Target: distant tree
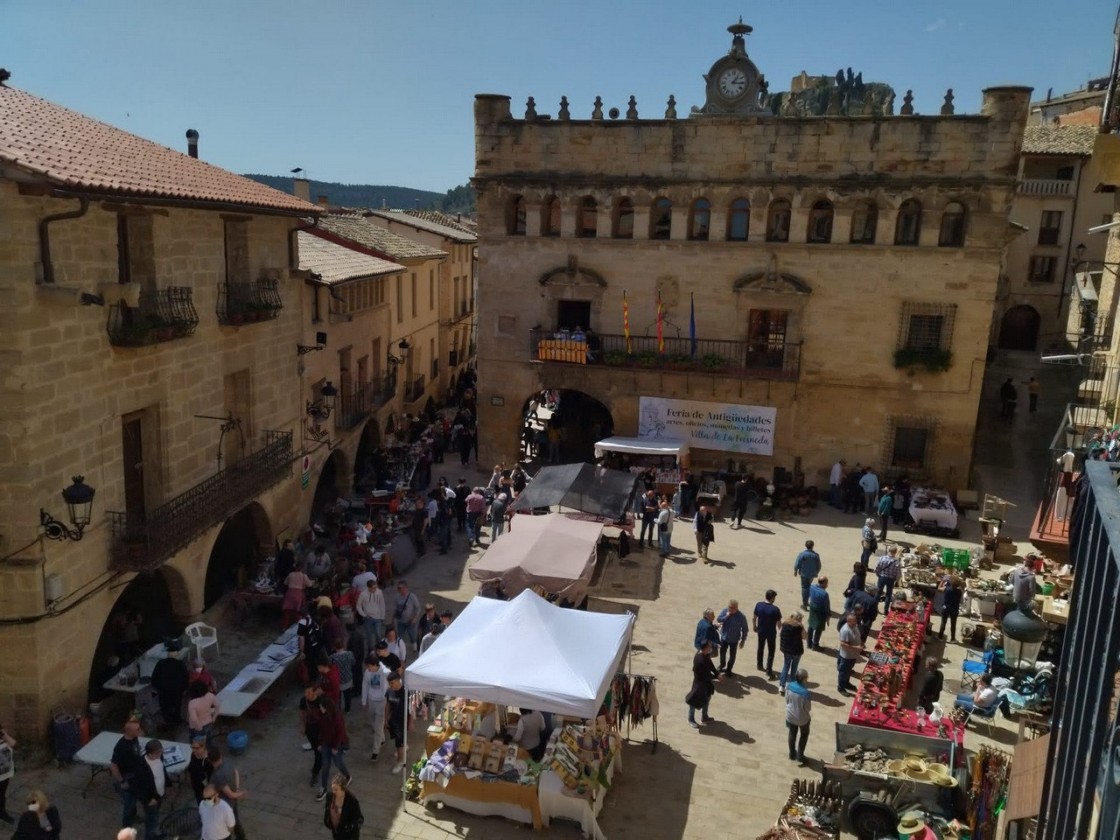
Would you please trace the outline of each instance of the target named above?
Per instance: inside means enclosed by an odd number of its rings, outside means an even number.
[[[476,209],[476,199],[475,192],[469,184],[464,184],[448,190],[440,208],[444,212],[450,214],[460,213],[466,216],[474,216]]]

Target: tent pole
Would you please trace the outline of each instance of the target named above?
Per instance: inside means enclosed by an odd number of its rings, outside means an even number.
[[[402,768],[403,778],[397,777],[401,787],[402,807],[402,813],[407,812],[407,793],[404,784],[404,780],[407,776],[409,764],[408,759],[408,742],[410,695],[409,690],[405,687],[403,690],[403,701],[405,705],[405,724],[403,736],[404,744],[404,767]]]

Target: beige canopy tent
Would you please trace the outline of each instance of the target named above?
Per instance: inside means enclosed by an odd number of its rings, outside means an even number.
[[[518,515],[511,520],[512,529],[495,541],[470,570],[470,579],[485,583],[500,581],[510,599],[535,585],[541,586],[545,591],[577,604],[585,597],[595,566],[597,547],[604,524],[563,514],[549,514],[540,516]]]

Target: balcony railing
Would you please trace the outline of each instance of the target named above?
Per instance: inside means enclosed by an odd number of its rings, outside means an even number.
[[[117,571],[142,571],[153,570],[210,528],[221,523],[266,490],[289,475],[293,452],[292,432],[268,431],[264,447],[229,466],[155,509],[140,522],[130,522],[124,512],[109,512],[112,538],[111,567]]]
[[[219,323],[231,326],[237,326],[276,319],[283,307],[279,291],[279,281],[274,278],[261,278],[255,281],[223,283],[219,285],[217,312]]]
[[[416,377],[407,385],[404,397],[404,402],[414,402],[420,399],[425,393],[426,381],[425,376],[421,375]]]
[[[664,350],[659,350],[656,336],[632,336],[628,344],[625,335],[595,333],[592,342],[557,339],[552,331],[530,330],[530,347],[534,359],[550,363],[589,364],[598,366],[678,372],[699,372],[744,378],[775,380],[796,380],[799,376],[801,344],[797,343],[770,345],[761,342],[697,339],[693,350],[692,340],[686,337],[664,338]]]
[[[1067,196],[1071,195],[1072,182],[1068,180],[1052,179],[1024,179],[1018,183],[1018,191],[1020,195],[1039,196]]]
[[[139,347],[191,336],[200,321],[193,304],[191,287],[169,287],[163,289],[141,292],[138,306],[130,307],[123,300],[110,306],[107,327],[111,345],[122,347]]]
[[[337,429],[343,430],[353,428],[361,423],[375,410],[390,401],[395,391],[395,377],[388,375],[383,378],[362,384],[349,394],[344,393],[339,396],[339,408],[335,423]]]

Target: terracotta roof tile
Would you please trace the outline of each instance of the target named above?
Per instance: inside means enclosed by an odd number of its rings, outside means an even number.
[[[322,230],[388,256],[392,259],[436,259],[448,256],[446,252],[414,241],[386,230],[364,216],[348,214],[333,214],[322,217],[319,225]]]
[[[296,214],[319,214],[316,206],[253,181],[14,88],[0,85],[0,161],[44,178],[58,186],[80,191],[132,197],[208,202],[239,207],[262,208]]]
[[[1095,126],[1089,125],[1056,126],[1048,125],[1044,126],[1028,126],[1025,130],[1022,154],[1043,154],[1092,156],[1095,140],[1098,130]]]
[[[405,214],[416,219],[421,219],[439,226],[452,229],[468,236],[471,242],[477,240],[477,231],[472,225],[471,219],[458,219],[438,211],[430,210],[404,210]],[[461,241],[469,241],[465,239]]]
[[[404,266],[363,253],[329,241],[310,232],[300,231],[298,235],[299,259],[301,269],[312,271],[320,275],[323,282],[329,284],[336,284],[355,279],[394,273],[405,270]]]

